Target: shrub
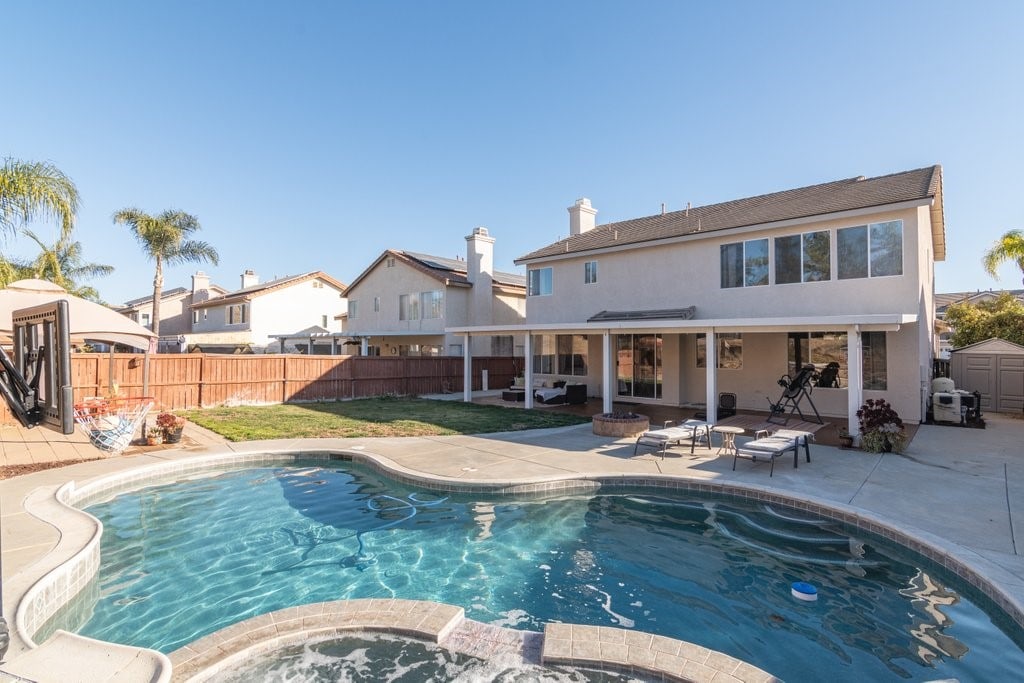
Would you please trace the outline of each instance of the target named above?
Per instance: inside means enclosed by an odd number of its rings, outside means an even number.
[[[898,414],[885,399],[867,399],[857,413],[862,449],[871,452],[880,452],[887,450],[886,446],[898,453],[902,453],[906,446],[908,441],[905,430],[905,426]]]

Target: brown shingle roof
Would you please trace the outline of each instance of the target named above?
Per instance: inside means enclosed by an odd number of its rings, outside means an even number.
[[[941,204],[941,166],[934,166],[872,178],[858,177],[699,207],[601,225],[578,236],[571,236],[516,259],[517,264],[540,258],[673,238],[699,232],[708,232],[757,225],[918,200],[935,199]]]

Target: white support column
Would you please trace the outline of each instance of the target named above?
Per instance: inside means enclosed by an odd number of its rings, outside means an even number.
[[[848,430],[851,435],[857,435],[859,430],[858,421],[856,414],[863,402],[863,373],[862,369],[863,345],[859,325],[852,325],[848,330],[847,366],[848,370]]]
[[[472,360],[470,344],[470,334],[463,334],[464,388],[464,395],[463,400],[468,403],[472,402]]]
[[[614,359],[612,354],[611,335],[610,331],[606,330],[602,336],[602,413],[613,413],[613,407],[614,393],[613,388],[615,370],[613,366]]]
[[[527,330],[525,335],[524,346],[524,406],[527,410],[533,408],[534,400],[532,388],[533,384],[532,351],[532,335],[531,331]]]
[[[715,424],[717,420],[717,349],[715,332],[713,329],[705,332],[706,358],[706,421],[710,424]]]

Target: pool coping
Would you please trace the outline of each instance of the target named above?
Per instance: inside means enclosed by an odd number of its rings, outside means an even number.
[[[1002,588],[1019,583],[1019,577],[975,551],[906,524],[887,520],[868,510],[802,494],[787,493],[766,485],[732,482],[711,482],[678,474],[645,475],[568,473],[564,475],[502,480],[457,478],[412,470],[387,457],[359,446],[310,448],[283,446],[276,448],[253,447],[180,457],[93,477],[80,486],[72,480],[59,487],[43,487],[32,492],[24,502],[26,511],[60,530],[60,542],[33,570],[13,577],[20,583],[30,583],[19,596],[15,620],[16,633],[32,651],[39,648],[31,639],[39,628],[90,583],[99,567],[99,539],[103,528],[97,519],[77,508],[120,493],[162,482],[243,465],[257,465],[287,462],[300,458],[340,459],[361,463],[396,480],[431,490],[502,495],[536,494],[551,495],[611,488],[633,487],[725,495],[783,505],[832,519],[895,542],[946,568],[993,601],[1015,624],[1024,627],[1024,610],[1018,597]],[[154,658],[154,680],[165,681],[171,675],[166,663]],[[18,674],[23,668],[21,658],[3,666],[5,672]],[[126,647],[91,640],[98,660],[103,660],[103,646]],[[49,651],[52,638],[41,646]],[[580,651],[592,656],[592,648]]]

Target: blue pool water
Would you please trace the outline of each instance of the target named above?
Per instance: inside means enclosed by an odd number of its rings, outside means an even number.
[[[464,607],[469,619],[538,631],[549,621],[608,625],[641,630],[691,641],[750,662],[786,680],[1009,680],[1024,668],[1023,650],[940,573],[922,567],[899,549],[851,536],[839,527],[786,509],[713,498],[685,498],[661,492],[635,491],[522,500],[436,494],[411,489],[349,463],[326,466],[320,463],[231,471],[213,477],[143,489],[88,508],[104,525],[98,600],[80,634],[169,652],[197,638],[254,615],[302,603],[351,598],[390,597],[433,600]],[[817,587],[819,598],[815,603],[794,599],[790,586],[799,580]]]

